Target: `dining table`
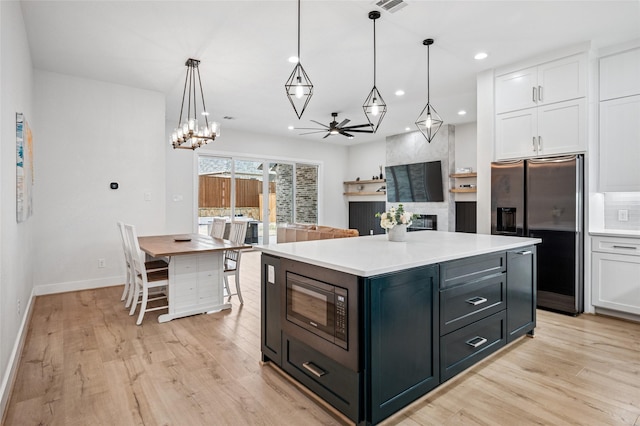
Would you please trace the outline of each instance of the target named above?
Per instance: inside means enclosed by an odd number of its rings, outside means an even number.
[[[213,238],[208,235],[194,234],[182,234],[147,236],[138,237],[140,249],[150,256],[156,258],[164,258],[168,260],[169,267],[168,286],[168,313],[158,316],[158,322],[162,323],[178,318],[199,314],[217,312],[231,308],[231,303],[224,303],[224,250],[250,249],[251,245],[236,244],[224,239]]]

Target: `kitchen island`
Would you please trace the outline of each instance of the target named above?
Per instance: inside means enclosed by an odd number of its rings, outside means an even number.
[[[272,362],[358,424],[375,424],[505,345],[526,334],[532,335],[535,327],[536,285],[535,267],[538,239],[428,231],[408,233],[405,242],[389,242],[385,235],[257,246],[262,252],[262,359]]]

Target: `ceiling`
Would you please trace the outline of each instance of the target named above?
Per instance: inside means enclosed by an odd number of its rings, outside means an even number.
[[[385,10],[376,22],[377,54],[377,87],[388,105],[388,112],[376,134],[357,134],[353,141],[339,135],[322,139],[323,134],[297,136],[304,131],[288,130],[288,126],[317,127],[310,119],[329,124],[332,112],[339,112],[338,120],[350,118],[350,125],[367,123],[361,107],[373,85],[373,25],[367,12],[381,9],[372,1],[344,0],[339,1],[305,0],[301,1],[301,62],[314,85],[314,94],[302,118],[298,120],[286,96],[284,84],[295,65],[287,60],[297,52],[297,1],[205,1],[21,1],[34,68],[161,92],[166,95],[168,123],[177,123],[185,72],[185,60],[190,57],[201,60],[200,69],[207,108],[215,120],[222,123],[222,130],[230,128],[346,145],[376,140],[410,129],[426,103],[426,47],[421,44],[424,38],[435,38],[430,54],[431,101],[447,125],[476,121],[476,73],[589,40],[596,49],[640,37],[640,1],[432,1],[406,0],[407,5],[393,14]],[[479,62],[472,57],[480,51],[488,52],[488,58]],[[404,96],[395,96],[397,90],[404,90]],[[467,114],[457,115],[462,108]]]

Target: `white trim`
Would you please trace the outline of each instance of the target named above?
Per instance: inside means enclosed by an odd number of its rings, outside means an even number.
[[[60,283],[44,284],[35,286],[33,291],[36,296],[54,294],[67,292],[93,289],[106,287],[123,285],[126,277],[120,276],[116,276],[112,277],[108,277],[90,280],[73,281]]]
[[[0,419],[3,419],[6,411],[13,386],[17,373],[22,352],[26,339],[27,332],[28,330],[27,325],[31,317],[33,302],[35,299],[35,293],[33,289],[25,310],[19,330],[11,353],[7,365],[3,380],[0,386]]]

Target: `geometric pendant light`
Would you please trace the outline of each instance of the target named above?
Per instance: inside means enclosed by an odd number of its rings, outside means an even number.
[[[363,105],[363,109],[366,117],[374,133],[376,132],[383,118],[387,111],[387,106],[378,90],[376,86],[376,43],[375,22],[380,16],[380,12],[376,11],[370,11],[368,17],[373,21],[374,57],[373,87]]]
[[[439,115],[430,103],[429,71],[429,48],[435,41],[430,38],[423,41],[423,45],[427,45],[427,103],[415,123],[418,128],[430,144],[443,122]]]
[[[300,0],[298,0],[298,59],[293,71],[285,84],[285,89],[289,100],[299,120],[300,119],[306,108],[313,93],[313,85],[307,74],[301,64],[300,57]]]
[[[174,149],[189,149],[193,150],[216,139],[220,134],[220,127],[219,123],[213,121],[209,123],[208,114],[205,104],[199,69],[199,60],[189,58],[185,64],[187,68],[183,93],[182,104],[179,118],[177,126],[171,134],[170,141]],[[205,119],[198,123],[197,100],[198,93],[200,95],[202,106],[202,110],[201,114]],[[185,111],[185,100],[187,103],[187,107]]]

